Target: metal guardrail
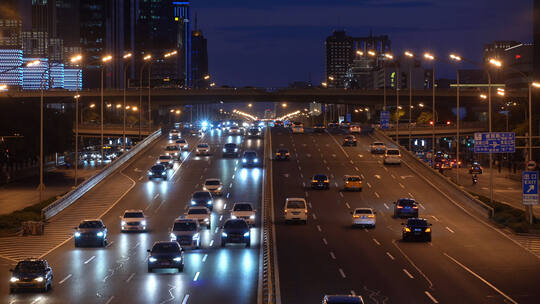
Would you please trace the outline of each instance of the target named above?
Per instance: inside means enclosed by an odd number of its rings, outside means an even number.
[[[469,202],[471,202],[470,206],[475,210],[481,213],[488,218],[491,218],[494,214],[494,209],[478,199],[463,189],[448,178],[438,172],[419,159],[418,157],[408,150],[398,145],[386,134],[380,130],[376,130],[376,134],[381,136],[395,145],[398,146],[403,156],[428,170],[432,173],[434,177],[438,177],[438,181],[441,181],[447,185],[452,187],[460,193],[467,197]],[[420,177],[431,183],[426,176],[419,173],[421,172],[416,172]],[[418,171],[412,167],[406,163],[406,164],[412,171]],[[460,203],[467,203],[464,201],[460,201]],[[434,187],[436,186],[432,184]]]
[[[161,129],[151,134],[138,144],[134,146],[131,150],[124,154],[108,165],[100,172],[85,181],[59,199],[42,209],[41,214],[43,220],[47,220],[53,217],[72,204],[98,184],[113,173],[149,145],[156,139],[161,136]]]

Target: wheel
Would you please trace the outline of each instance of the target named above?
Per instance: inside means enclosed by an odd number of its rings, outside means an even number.
[[[306,225],[307,223],[307,219],[303,221],[303,224]]]
[[[225,247],[226,246],[226,242],[222,241],[221,243],[221,247]]]
[[[153,269],[150,267],[148,267],[148,272],[151,273],[153,272]]]
[[[374,224],[370,226],[372,227],[370,228],[375,229],[376,225]]]
[[[43,292],[47,292],[48,289],[46,284],[44,287],[40,288],[40,291]]]
[[[183,265],[179,267],[178,268],[178,272],[183,272],[184,268],[184,265]]]
[[[432,239],[431,236],[428,236],[427,238],[427,242],[431,242]]]
[[[10,288],[10,293],[15,293],[16,289],[14,288]]]
[[[107,240],[103,240],[101,245],[102,247],[106,247],[107,245]]]
[[[250,246],[250,241],[249,239],[246,243],[246,246],[244,247],[249,248]]]
[[[78,242],[76,240],[74,244],[75,248],[76,248],[80,246]]]
[[[359,192],[362,192],[364,190],[361,188],[359,188]]]

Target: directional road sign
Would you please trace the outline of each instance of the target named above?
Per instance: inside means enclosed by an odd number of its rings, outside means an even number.
[[[524,171],[522,175],[523,195],[523,205],[537,205],[539,200],[538,189],[538,175],[539,175],[538,171]]]
[[[515,153],[515,132],[489,132],[487,133],[475,133],[474,138],[474,153]]]
[[[382,129],[388,129],[389,127],[390,114],[389,111],[381,111],[380,114],[380,124]]]

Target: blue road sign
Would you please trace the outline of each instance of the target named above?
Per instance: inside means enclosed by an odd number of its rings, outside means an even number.
[[[487,133],[474,133],[474,153],[515,153],[515,132],[489,132]]]
[[[389,111],[381,111],[380,114],[380,124],[382,129],[388,129],[389,127],[390,114]]]
[[[538,171],[524,171],[522,175],[523,197],[523,205],[537,205],[539,197],[538,192]]]
[[[351,114],[349,113],[347,113],[346,116],[346,118],[345,118],[347,122],[352,122],[351,118]]]

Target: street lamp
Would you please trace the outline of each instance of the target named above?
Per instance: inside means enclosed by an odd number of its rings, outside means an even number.
[[[142,109],[142,81],[143,71],[146,64],[148,62],[152,59],[152,56],[149,54],[143,57],[143,64],[141,65],[140,76],[139,97],[139,109]],[[142,111],[139,111],[139,139],[142,139]],[[150,70],[149,72],[149,82],[150,80]],[[150,88],[150,83],[149,86]]]
[[[287,108],[288,104],[287,106],[287,103],[282,103],[282,108]]]
[[[74,186],[77,186],[78,180],[78,142],[79,138],[78,134],[79,130],[78,109],[79,102],[80,98],[79,91],[79,69],[77,69],[77,77],[76,88],[75,103],[76,107],[75,120],[76,120],[75,127],[75,169]],[[82,61],[82,55],[76,55],[76,56],[71,57],[70,62],[74,64]]]
[[[358,50],[356,52],[357,55],[361,56],[365,55],[364,54],[362,51]]]
[[[409,63],[409,123],[408,127],[409,139],[408,143],[409,151],[413,152],[412,151],[412,131],[411,127],[412,121],[412,108],[413,110],[412,101],[412,67],[414,62]],[[409,51],[404,51],[404,55],[409,58],[410,58],[412,62],[414,59],[414,55],[413,53]]]
[[[436,119],[435,114],[436,110],[435,89],[435,64],[434,59],[435,59],[434,55],[425,52],[424,57],[427,60],[432,61],[432,87],[433,91],[432,96],[432,112],[433,122],[434,122],[432,126],[432,159],[435,154],[435,129]]]
[[[127,71],[128,67],[131,62],[132,53],[125,53],[122,58],[127,62],[124,66],[124,72],[123,93],[123,133],[122,142],[123,152],[127,151],[126,150],[126,94],[127,80],[128,82],[127,75]]]
[[[457,87],[456,96],[456,161],[457,165],[456,176],[456,183],[459,184],[460,150],[460,74],[456,64],[455,68],[456,70],[456,89]],[[455,54],[449,54],[449,58],[457,64],[462,61],[461,57]]]
[[[113,57],[111,55],[107,55],[103,57],[102,56],[101,75],[101,127],[101,163],[103,166],[104,160],[104,72],[105,64],[111,61]]]

